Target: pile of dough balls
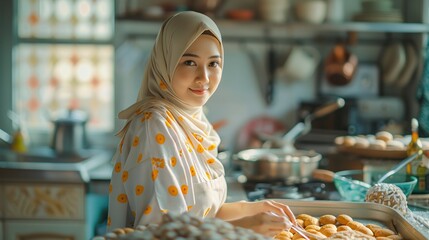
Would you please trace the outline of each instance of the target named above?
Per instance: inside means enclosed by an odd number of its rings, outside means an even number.
[[[373,135],[369,135],[347,136],[340,136],[335,139],[335,144],[340,146],[349,147],[361,148],[365,149],[367,148],[381,150],[406,150],[406,145],[402,140],[403,136],[393,136],[390,132],[384,131],[380,131]]]
[[[390,207],[397,210],[403,214],[403,215],[407,214],[408,209],[406,196],[401,189],[397,186],[393,184],[381,183],[377,183],[368,190],[366,194],[365,201],[368,202],[372,202],[382,204]]]
[[[127,228],[119,228],[108,233],[100,239],[111,240],[161,240],[192,239],[196,240],[227,239],[235,240],[235,239],[264,240],[268,240],[269,238],[256,233],[252,230],[234,226],[229,223],[217,218],[210,218],[202,219],[186,213],[179,215],[173,215],[169,213],[163,215],[162,222],[158,225],[139,226],[135,229]]]
[[[404,239],[400,235],[389,229],[375,224],[364,224],[354,220],[352,217],[346,214],[341,214],[337,216],[327,214],[319,217],[319,218],[306,214],[300,214],[296,216],[298,226],[299,225],[308,232],[316,235],[322,239],[359,239],[363,240]],[[299,234],[292,229],[288,231],[283,231],[274,238],[278,240],[291,240],[304,239]],[[310,239],[314,239],[311,236]]]

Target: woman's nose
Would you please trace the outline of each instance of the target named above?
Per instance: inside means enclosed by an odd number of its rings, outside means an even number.
[[[198,71],[198,73],[197,80],[205,82],[205,81],[209,81],[209,72],[207,68],[205,67],[200,67]]]

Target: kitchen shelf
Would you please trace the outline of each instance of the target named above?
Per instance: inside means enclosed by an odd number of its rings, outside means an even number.
[[[219,27],[224,37],[259,37],[263,36],[268,37],[294,37],[297,32],[297,34],[304,33],[337,32],[335,33],[348,32],[386,33],[429,33],[429,24],[417,23],[407,23],[355,22],[333,23],[312,24],[302,23],[292,23],[280,24],[268,23],[257,21],[242,22],[220,19],[222,20],[215,20]],[[151,35],[155,36],[158,32],[162,23],[159,21],[150,21],[127,19],[119,18],[116,22],[116,30],[121,29],[125,34],[134,35]]]

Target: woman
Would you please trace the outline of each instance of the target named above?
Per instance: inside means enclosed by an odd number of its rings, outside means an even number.
[[[120,133],[121,140],[114,158],[115,163],[111,181],[108,224],[109,229],[160,222],[162,214],[167,212],[178,213],[189,212],[201,217],[218,217],[235,225],[252,229],[261,234],[272,236],[286,228],[287,217],[295,224],[295,218],[287,206],[273,201],[225,203],[227,186],[225,181],[223,164],[216,158],[220,139],[202,111],[202,107],[216,90],[221,79],[224,60],[224,55],[220,32],[215,23],[205,15],[194,12],[182,12],[167,19],[161,28],[147,66],[137,102],[119,114],[120,118],[127,119],[127,123]]]

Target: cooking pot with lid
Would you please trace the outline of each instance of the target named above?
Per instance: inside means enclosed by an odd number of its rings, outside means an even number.
[[[52,121],[54,124],[54,129],[52,141],[51,146],[57,154],[73,155],[77,155],[84,149],[89,148],[89,145],[86,133],[86,124],[88,120],[88,116],[85,112],[78,110],[68,110],[66,114]]]

